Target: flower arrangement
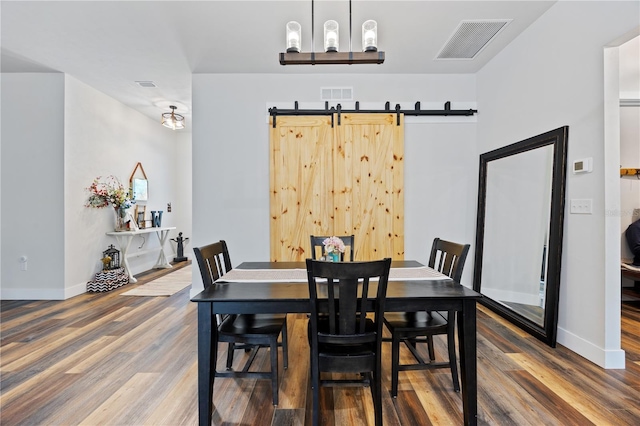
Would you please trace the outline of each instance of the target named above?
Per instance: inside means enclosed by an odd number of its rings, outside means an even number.
[[[105,180],[101,180],[101,176],[96,178],[87,190],[91,193],[85,205],[86,207],[101,208],[111,205],[117,210],[122,210],[130,208],[135,202],[130,196],[129,192],[116,177],[110,175]]]
[[[323,244],[326,252],[330,254],[333,253],[344,253],[345,249],[344,243],[339,237],[333,236],[323,240]]]

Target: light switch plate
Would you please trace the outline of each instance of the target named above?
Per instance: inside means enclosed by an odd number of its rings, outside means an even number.
[[[571,199],[570,204],[570,214],[592,214],[592,199]]]

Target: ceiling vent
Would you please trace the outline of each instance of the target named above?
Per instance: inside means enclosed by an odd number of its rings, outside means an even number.
[[[336,101],[353,100],[353,87],[321,87],[321,101]]]
[[[512,19],[495,19],[493,20],[465,20],[460,23],[452,35],[439,52],[435,59],[474,59],[477,54],[482,51],[487,44],[498,35]]]
[[[159,87],[152,81],[135,81],[135,83],[139,86],[143,88],[154,88]]]

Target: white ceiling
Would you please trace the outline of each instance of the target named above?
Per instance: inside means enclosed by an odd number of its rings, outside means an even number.
[[[284,29],[287,21],[296,20],[302,24],[302,51],[311,51],[311,1],[214,1],[1,1],[1,72],[61,72],[66,73],[154,119],[167,110],[169,104],[183,105],[182,112],[189,118],[191,110],[191,74],[196,73],[454,73],[475,73],[550,7],[556,1],[412,1],[386,0],[352,1],[353,51],[359,50],[361,24],[368,18],[378,21],[378,46],[387,56],[383,65],[280,66],[277,53],[284,51]],[[434,60],[437,53],[463,19],[512,19],[511,23],[473,60]],[[316,52],[322,49],[322,23],[329,18],[339,21],[341,50],[348,51],[349,1],[317,0],[315,4]],[[134,83],[139,80],[156,82],[158,88],[140,88]]]

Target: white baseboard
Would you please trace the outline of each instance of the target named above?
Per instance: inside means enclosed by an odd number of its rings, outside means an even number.
[[[0,288],[0,300],[65,300],[86,292],[86,282],[84,282],[73,286],[62,289],[47,289],[25,288],[16,289],[14,288],[8,289],[4,288]]]
[[[607,350],[597,346],[592,343],[587,341],[582,338],[559,327],[557,337],[557,342],[590,361],[599,366],[606,369],[625,369],[625,353],[623,349]]]
[[[85,293],[87,289],[87,284],[86,282],[82,282],[71,287],[66,287],[64,291],[65,296],[65,300],[66,299]]]
[[[64,290],[60,289],[27,289],[23,288],[17,289],[10,289],[2,288],[0,291],[0,300],[65,300]]]

